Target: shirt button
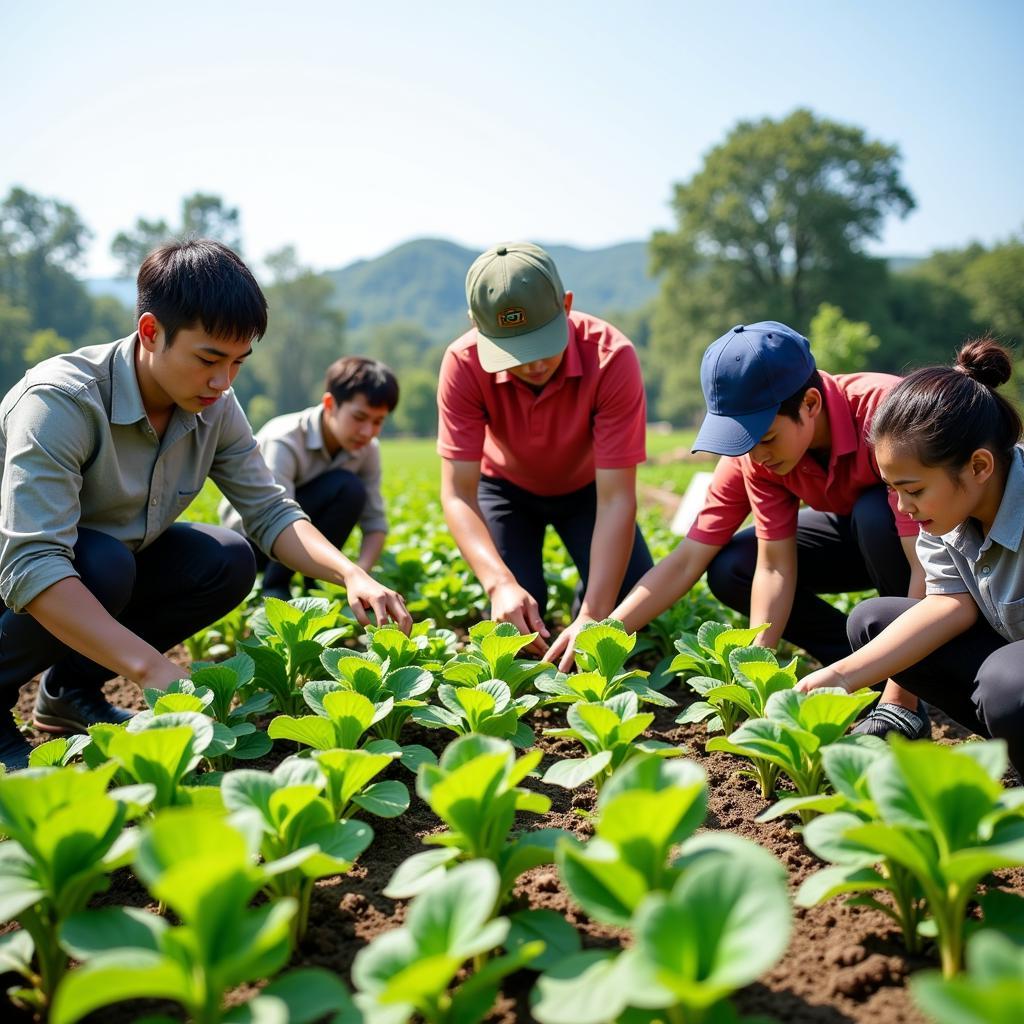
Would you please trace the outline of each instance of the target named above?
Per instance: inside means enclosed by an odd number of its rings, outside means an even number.
[[[988,576],[991,572],[991,567],[988,565],[984,565],[981,570],[981,574],[984,576]]]
[[[157,499],[153,498],[152,500],[151,498],[150,504],[152,507],[156,507],[158,503]]]

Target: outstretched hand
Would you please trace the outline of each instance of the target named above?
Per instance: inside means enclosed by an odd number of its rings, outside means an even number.
[[[544,661],[556,663],[559,671],[566,673],[570,672],[574,665],[576,637],[583,627],[595,621],[592,617],[581,614],[560,634],[544,656]]]
[[[356,566],[354,571],[345,578],[348,602],[361,626],[368,626],[371,621],[368,613],[372,612],[375,622],[379,626],[392,622],[408,636],[413,624],[412,618],[406,607],[402,595],[380,584]]]
[[[510,622],[523,634],[535,632],[539,635],[525,650],[537,655],[544,655],[548,648],[546,641],[550,634],[541,617],[536,600],[516,582],[510,582],[497,586],[491,595],[491,620],[498,622]]]

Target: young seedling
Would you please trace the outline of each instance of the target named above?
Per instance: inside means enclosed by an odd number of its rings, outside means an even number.
[[[773,693],[765,704],[766,717],[748,720],[736,728],[729,737],[717,737],[707,742],[707,751],[721,750],[751,759],[754,763],[753,773],[761,782],[763,797],[768,798],[772,792],[767,787],[768,778],[757,762],[766,762],[790,778],[799,796],[813,796],[821,792],[824,780],[821,753],[822,748],[835,742],[858,743],[859,737],[843,738],[844,734],[863,709],[878,697],[871,690],[848,693],[840,688],[821,688],[806,694],[789,689]],[[805,824],[815,812],[805,805],[798,813]]]
[[[636,634],[628,634],[619,621],[608,619],[601,622],[588,624],[581,629],[577,637],[575,655],[578,672],[576,676],[568,676],[558,673],[538,679],[535,684],[537,691],[550,695],[544,703],[604,702],[624,692],[633,692],[641,702],[666,707],[675,706],[675,702],[645,684],[649,673],[639,670],[625,670],[625,663],[633,652],[636,642]]]
[[[444,832],[427,836],[423,842],[443,848],[411,856],[399,866],[383,893],[391,898],[408,898],[435,885],[455,861],[486,859],[495,864],[500,877],[499,904],[504,905],[518,876],[526,869],[553,862],[555,842],[568,834],[560,829],[542,829],[514,835],[512,831],[517,811],[544,814],[550,807],[550,799],[518,785],[535,768],[542,755],[537,749],[516,760],[514,749],[507,741],[474,734],[459,738],[446,748],[438,764],[421,766],[416,791],[449,828]]]
[[[117,765],[119,778],[130,782],[150,785],[154,787],[153,812],[171,806],[202,803],[214,808],[221,807],[219,790],[215,787],[188,784],[214,739],[216,724],[207,715],[194,711],[171,711],[149,718],[136,716],[125,727],[103,724],[91,726],[89,732],[92,742],[82,750],[86,763],[95,766],[109,760]]]
[[[332,602],[316,598],[299,598],[287,602],[267,597],[263,614],[253,617],[254,636],[250,640],[239,642],[239,647],[252,658],[256,668],[252,687],[272,693],[274,706],[284,713],[294,713],[300,706],[302,685],[320,674],[320,655],[333,644],[350,635],[352,627]]]
[[[701,826],[707,811],[707,783],[703,770],[693,761],[666,761],[650,754],[632,759],[613,776],[599,794],[594,838],[584,845],[569,837],[557,845],[558,869],[572,896],[588,914],[607,925],[626,926],[643,900],[652,892],[671,890],[686,861],[674,856],[674,849]]]
[[[406,767],[415,772],[421,763],[433,763],[436,759],[432,752],[419,745],[400,746],[392,740],[372,739],[370,731],[374,724],[386,718],[392,712],[394,701],[391,696],[376,705],[360,692],[344,688],[333,682],[314,682],[307,685],[303,692],[304,700],[317,714],[302,717],[278,716],[269,723],[268,732],[269,738],[292,740],[316,750],[344,749],[349,750],[364,749],[373,753],[398,754]]]
[[[492,680],[502,681],[507,686],[512,698],[518,697],[538,675],[553,672],[552,666],[544,662],[517,658],[519,652],[537,638],[537,633],[522,635],[513,624],[484,621],[474,625],[469,629],[470,646],[447,663],[442,670],[443,678],[452,685],[474,687]]]
[[[80,765],[56,768],[34,768],[0,777],[0,831],[8,837],[0,846],[0,921],[18,920],[24,930],[5,942],[7,964],[25,977],[26,985],[7,991],[15,1004],[43,1014],[67,966],[67,958],[58,945],[58,928],[70,916],[83,910],[92,896],[107,889],[109,873],[130,862],[138,833],[124,827],[141,814],[153,796],[152,786],[139,786],[107,791],[117,767],[113,763],[91,771]]]
[[[787,813],[812,812],[818,815],[803,828],[803,841],[815,855],[833,865],[816,872],[804,880],[796,896],[798,906],[813,906],[840,895],[848,895],[847,904],[870,906],[889,916],[901,929],[904,943],[909,952],[918,953],[921,947],[920,925],[924,917],[923,892],[911,873],[897,863],[843,842],[843,832],[856,824],[878,820],[877,808],[867,789],[868,769],[879,759],[892,759],[884,740],[876,737],[859,737],[856,745],[835,743],[822,749],[822,765],[833,792],[805,797],[786,797],[758,816],[759,821],[772,820]],[[874,893],[886,893],[892,903],[879,900]]]
[[[537,704],[540,698],[535,694],[528,694],[512,699],[508,685],[497,679],[491,679],[475,685],[462,685],[440,684],[437,695],[443,706],[427,706],[414,709],[411,717],[419,724],[429,728],[446,728],[460,736],[475,733],[509,740],[515,747],[526,748],[534,742],[534,732],[520,719]]]
[[[646,758],[632,762],[613,778],[600,797],[596,837],[582,849],[568,842],[559,845],[559,868],[573,898],[597,920],[630,928],[634,942],[621,954],[594,949],[570,956],[541,976],[535,989],[532,1014],[542,1024],[605,1024],[609,1021],[721,1022],[737,1020],[726,1000],[733,991],[751,982],[779,959],[788,943],[790,916],[785,869],[758,845],[735,837],[708,834],[686,841],[675,860],[670,860],[675,844],[698,828],[706,809],[706,782],[697,765]]]
[[[272,744],[266,733],[249,720],[251,716],[264,712],[273,702],[272,694],[260,690],[245,699],[240,699],[254,678],[255,667],[252,658],[243,653],[215,665],[193,665],[191,679],[176,680],[166,691],[147,689],[143,693],[149,708],[136,716],[136,727],[166,713],[193,712],[209,715],[213,722],[213,737],[203,753],[212,770],[225,770],[236,760],[252,760],[263,756],[270,751]]]
[[[158,900],[171,906],[181,923],[175,926],[146,911],[121,907],[87,911],[70,918],[61,929],[63,947],[83,965],[67,975],[57,993],[50,1018],[51,1024],[72,1024],[102,1007],[127,999],[160,998],[177,1002],[195,1024],[250,1024],[255,1021],[287,1021],[291,1024],[313,1024],[329,1012],[349,1024],[358,1020],[344,985],[328,970],[308,969],[289,973],[266,987],[246,1003],[227,1010],[223,1005],[228,990],[275,974],[287,961],[292,949],[292,922],[298,907],[293,899],[274,900],[252,909],[249,901],[267,882],[267,870],[255,863],[255,838],[231,826],[222,816],[190,807],[163,811],[144,833],[135,858],[135,871]]]
[[[705,699],[689,705],[676,720],[677,724],[707,721],[708,732],[724,730],[728,736],[743,719],[764,717],[767,700],[773,693],[792,688],[796,685],[796,659],[784,666],[780,666],[774,653],[763,647],[738,647],[730,650],[728,657],[731,681],[723,682],[716,677],[699,675],[688,678],[686,683]]]
[[[491,1010],[501,979],[534,959],[544,948],[543,942],[526,942],[504,956],[485,959],[507,940],[510,924],[506,917],[493,917],[501,886],[498,871],[492,862],[475,860],[458,866],[413,900],[403,927],[381,934],[355,956],[352,972],[356,1004],[363,1013],[365,1024],[403,1024],[415,1017],[431,1024],[476,1024]],[[456,989],[451,986],[465,961],[473,959],[474,971]]]
[[[1004,790],[1000,781],[1008,763],[1005,741],[970,742],[952,748],[925,742],[911,742],[895,737],[890,742],[892,757],[878,760],[867,768],[867,789],[878,815],[870,821],[839,811],[840,821],[819,825],[822,835],[829,834],[832,850],[841,846],[845,856],[870,855],[874,863],[887,861],[909,872],[924,895],[928,915],[934,922],[943,975],[950,979],[962,968],[967,903],[975,896],[979,882],[992,871],[1024,865],[1024,789]]]
[[[638,698],[634,692],[627,691],[600,703],[574,703],[567,710],[568,728],[546,729],[545,735],[562,738],[572,738],[583,744],[588,756],[584,758],[569,758],[558,761],[548,769],[542,781],[573,790],[591,780],[598,791],[619,767],[633,757],[651,754],[666,758],[681,756],[686,752],[684,748],[656,740],[637,740],[655,719],[652,713],[638,713]]]
[[[303,759],[288,759],[271,773],[249,770],[234,770],[225,776],[221,786],[225,807],[235,813],[234,822],[241,825],[254,820],[261,836],[259,849],[268,870],[264,889],[273,897],[293,897],[299,906],[293,922],[295,940],[300,941],[306,933],[313,887],[317,879],[346,873],[373,839],[373,830],[363,822],[337,819],[332,802],[321,796],[326,784],[326,777],[316,762]]]
[[[977,933],[968,941],[966,951],[967,973],[951,978],[944,978],[939,972],[924,971],[914,975],[909,982],[914,1001],[923,1013],[938,1024],[1018,1024],[1024,1014],[1024,948],[998,931],[985,930]]]
[[[373,733],[379,738],[398,742],[405,724],[415,709],[426,706],[429,695],[434,686],[434,676],[429,670],[414,664],[395,665],[389,657],[383,657],[375,650],[363,653],[345,650],[328,650],[321,657],[322,665],[337,684],[333,686],[330,681],[318,681],[307,685],[308,691],[321,695],[335,688],[349,689],[365,695],[377,706],[390,699],[391,705],[388,714],[376,720],[373,725]],[[397,633],[404,642],[408,640],[398,630],[389,630],[385,637],[390,638],[392,633]]]

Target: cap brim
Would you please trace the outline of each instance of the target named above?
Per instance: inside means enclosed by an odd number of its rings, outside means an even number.
[[[477,351],[481,366],[486,372],[495,373],[538,360],[550,358],[564,351],[569,341],[569,320],[564,311],[547,324],[531,332],[517,336],[496,338],[486,336],[478,327],[477,332]]]
[[[739,417],[731,417],[707,413],[692,447],[692,452],[705,452],[736,457],[749,453],[760,441],[778,413],[778,407],[771,408]]]

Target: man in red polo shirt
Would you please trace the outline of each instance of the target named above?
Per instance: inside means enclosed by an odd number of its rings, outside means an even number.
[[[549,633],[543,621],[547,592],[542,557],[546,525],[555,527],[581,574],[581,591],[574,625],[602,619],[653,563],[636,523],[635,472],[645,457],[646,404],[639,364],[631,342],[610,324],[572,308],[572,293],[565,291],[554,263],[544,250],[527,242],[492,247],[475,261],[467,274],[466,293],[473,327],[448,347],[442,363],[438,389],[439,423],[438,451],[443,458],[441,496],[446,520],[459,548],[489,595],[492,619],[513,622],[522,632],[539,632],[534,651],[543,653]]]

